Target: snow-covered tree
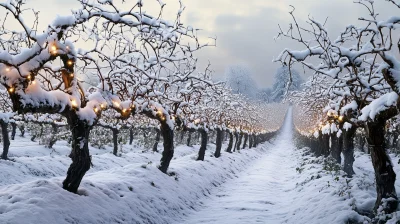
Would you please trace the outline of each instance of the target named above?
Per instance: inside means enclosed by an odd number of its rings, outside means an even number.
[[[345,123],[343,128],[348,128],[356,124],[365,128],[373,165],[375,170],[377,198],[374,210],[376,213],[380,206],[385,213],[390,213],[396,210],[398,200],[394,185],[396,177],[390,158],[387,154],[384,142],[386,121],[397,115],[400,106],[398,98],[400,93],[398,76],[400,69],[400,61],[393,52],[399,37],[393,36],[393,31],[400,23],[400,18],[396,16],[390,16],[385,20],[378,20],[378,14],[375,10],[374,1],[361,0],[354,2],[367,9],[368,18],[360,18],[362,26],[348,25],[335,41],[331,39],[324,24],[309,17],[308,23],[309,27],[301,27],[294,15],[294,9],[291,13],[295,25],[290,26],[288,32],[280,31],[279,35],[296,41],[304,45],[304,50],[297,50],[285,49],[277,60],[285,63],[289,66],[299,63],[314,72],[314,76],[327,79],[330,85],[325,87],[329,90],[327,94],[329,102],[324,112],[331,111],[343,116]],[[387,1],[395,7],[400,7],[395,1]]]
[[[257,96],[256,98],[261,101],[267,103],[268,103],[272,102],[270,96],[271,98],[272,89],[268,88],[263,88],[258,91]]]
[[[225,79],[228,86],[232,89],[233,93],[243,94],[245,96],[251,99],[255,99],[257,96],[258,88],[254,80],[252,79],[250,70],[247,67],[239,65],[234,65],[236,66],[231,66],[226,69],[225,74]]]
[[[2,47],[0,51],[0,83],[8,90],[13,106],[13,111],[20,113],[55,113],[65,117],[72,133],[72,151],[70,155],[72,162],[62,188],[75,193],[81,181],[91,164],[88,143],[90,131],[97,122],[103,109],[109,108],[115,110],[123,117],[129,117],[135,110],[136,94],[148,94],[157,90],[152,87],[154,80],[166,80],[158,75],[173,70],[183,64],[193,63],[192,52],[201,47],[191,27],[185,28],[179,18],[183,8],[179,12],[175,22],[165,21],[159,13],[153,17],[144,11],[142,2],[110,1],[79,1],[81,8],[73,11],[71,15],[62,17],[58,16],[43,32],[30,28],[37,27],[39,13],[33,12],[36,17],[31,27],[24,19],[24,14],[29,12],[24,7],[24,0],[12,0],[0,4],[1,8],[10,13],[20,26],[20,29],[13,27],[3,27],[0,36]],[[85,89],[78,77],[95,76],[99,85]],[[195,45],[184,45],[179,42],[183,36],[196,41]],[[179,77],[184,79],[190,74],[190,70]],[[165,3],[159,1],[161,13]]]
[[[303,81],[300,75],[297,71],[292,68],[292,69],[285,65],[281,66],[283,67],[278,68],[275,74],[274,79],[274,83],[271,91],[270,100],[272,102],[282,102],[282,101],[289,92],[299,90]]]

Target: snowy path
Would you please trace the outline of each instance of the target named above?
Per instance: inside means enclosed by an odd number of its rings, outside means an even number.
[[[296,183],[292,181],[294,175],[296,175],[295,168],[297,164],[297,160],[293,154],[294,148],[292,141],[292,111],[289,109],[282,131],[275,141],[275,147],[271,147],[270,151],[252,165],[248,170],[244,172],[236,179],[226,183],[215,196],[205,202],[203,209],[192,214],[183,223],[251,223],[297,223],[294,221],[287,220],[288,216],[288,209],[290,209],[292,201],[287,193],[295,188]]]
[[[111,148],[105,150],[92,148],[94,166],[85,177],[80,187],[80,195],[67,192],[60,187],[66,170],[70,163],[68,146],[65,141],[57,142],[55,153],[50,149],[37,145],[32,145],[28,137],[20,138],[12,143],[11,151],[15,162],[0,160],[0,223],[20,224],[35,223],[49,223],[69,224],[73,223],[102,224],[116,223],[165,224],[169,223],[184,224],[212,223],[217,224],[251,224],[255,223],[272,224],[286,223],[293,224],[319,224],[323,223],[336,224],[349,223],[348,219],[361,224],[366,218],[354,211],[354,207],[365,210],[372,207],[375,200],[374,175],[370,159],[367,154],[357,152],[355,166],[356,175],[351,182],[339,175],[333,174],[323,169],[322,157],[318,159],[300,149],[296,149],[292,141],[292,112],[290,108],[281,132],[273,143],[266,142],[251,150],[242,150],[238,153],[225,154],[219,158],[213,157],[214,147],[206,151],[206,161],[196,161],[199,146],[192,147],[182,146],[177,147],[170,169],[176,176],[163,175],[156,167],[161,155],[127,145],[120,157],[115,157],[111,152]],[[395,186],[400,189],[399,178]],[[399,171],[400,167],[396,162],[395,169]]]

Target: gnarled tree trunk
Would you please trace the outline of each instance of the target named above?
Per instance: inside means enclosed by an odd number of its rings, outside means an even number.
[[[187,146],[190,146],[191,143],[192,131],[189,131],[188,134],[187,142]]]
[[[248,136],[250,135],[246,134],[245,135],[244,143],[242,149],[245,149],[248,139]]]
[[[199,131],[201,136],[201,147],[200,147],[197,160],[201,160],[204,161],[205,153],[207,145],[208,138],[208,134],[204,129],[200,129]]]
[[[230,131],[229,133],[229,141],[228,146],[226,150],[226,152],[231,153],[232,152],[233,140],[233,135]]]
[[[329,147],[329,141],[330,135],[328,134],[323,134],[322,137],[322,153],[325,157],[329,156],[330,152]]]
[[[172,160],[174,152],[174,147],[173,142],[174,138],[174,134],[173,129],[164,121],[161,122],[161,125],[160,130],[163,137],[163,144],[164,148],[162,153],[162,157],[160,163],[159,170],[163,172],[163,173],[167,173],[168,168],[171,160]]]
[[[13,122],[14,123],[11,123],[12,128],[11,139],[12,140],[16,139],[15,138],[16,132],[17,124]]]
[[[75,113],[71,113],[71,115],[67,117],[68,123],[72,133],[72,140],[71,147],[72,145],[72,150],[70,154],[70,158],[72,159],[72,163],[69,168],[67,172],[67,176],[63,183],[63,188],[71,192],[76,193],[84,175],[90,169],[91,163],[91,157],[89,151],[88,143],[90,131],[93,128],[84,121],[80,120],[80,119]]]
[[[331,151],[330,153],[331,155],[335,160],[338,164],[341,164],[341,152],[342,148],[340,139],[341,138],[337,137],[337,133],[336,132],[331,134]]]
[[[116,157],[117,156],[118,148],[118,138],[119,130],[115,128],[110,129],[112,130],[113,138],[113,153]]]
[[[239,139],[239,136],[237,132],[234,133],[235,140],[234,149],[233,147],[233,152],[235,152],[237,148],[237,144]]]
[[[23,124],[19,126],[20,132],[21,133],[20,136],[23,137],[24,137],[25,131],[25,125]]]
[[[253,147],[257,147],[257,143],[258,145],[257,140],[258,136],[255,134],[253,134]]]
[[[216,139],[216,150],[214,154],[215,157],[218,158],[220,157],[221,153],[222,144],[223,138],[223,133],[222,129],[218,128],[216,130],[217,134]]]
[[[8,158],[8,154],[10,143],[10,141],[8,133],[8,122],[6,122],[2,120],[0,120],[0,125],[2,130],[3,144],[3,152],[1,156],[1,159],[7,160]]]
[[[57,135],[58,131],[58,127],[57,125],[53,123],[52,125],[51,123],[52,129],[52,131],[50,139],[48,144],[48,148],[52,148],[55,143],[56,143],[57,139],[55,136]]]
[[[133,128],[132,126],[129,130],[129,145],[132,145],[133,141],[134,133],[133,132]]]
[[[369,147],[371,154],[371,158],[375,172],[377,199],[375,204],[374,211],[376,212],[379,207],[385,204],[383,211],[388,214],[394,212],[396,209],[398,204],[398,200],[395,188],[396,175],[393,169],[392,163],[389,157],[386,152],[385,145],[384,147],[385,120],[376,119],[375,121],[371,122],[367,122],[365,127],[367,134],[367,139]]]
[[[243,133],[240,133],[239,136],[239,138],[237,146],[237,151],[240,151],[240,149],[243,137]]]
[[[343,131],[343,147],[344,165],[343,170],[346,172],[349,177],[352,177],[355,173],[353,169],[354,157],[354,143],[353,139],[356,131],[356,127],[352,127],[348,129]]]

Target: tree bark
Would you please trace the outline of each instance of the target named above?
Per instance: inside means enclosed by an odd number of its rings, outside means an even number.
[[[319,157],[323,155],[324,148],[324,144],[323,141],[324,141],[322,132],[323,131],[319,130],[318,135],[318,144],[316,144],[315,151],[316,157]]]
[[[72,140],[71,147],[72,145],[72,150],[70,154],[70,158],[72,159],[72,163],[69,168],[67,172],[67,176],[63,183],[63,188],[71,192],[76,193],[84,175],[90,169],[91,163],[91,157],[89,151],[88,143],[90,131],[93,128],[84,121],[80,120],[80,118],[74,113],[70,113],[67,117],[68,123],[70,127],[72,134]]]
[[[249,137],[249,148],[252,148],[253,146],[253,137],[252,136],[254,135],[250,134],[249,133],[248,139]]]
[[[316,143],[318,139],[316,138],[314,137],[316,136],[313,136],[306,138],[306,140],[303,146],[304,147],[305,147],[309,146],[311,151],[314,155],[316,155],[317,145]]]
[[[155,142],[153,146],[153,152],[158,152],[158,144],[160,140],[161,131],[158,129],[156,129],[156,135]]]
[[[245,149],[248,139],[248,134],[245,134],[244,144],[243,145],[242,149]]]
[[[133,132],[133,128],[132,126],[129,130],[129,139],[130,137],[129,141],[129,145],[132,145],[133,141],[134,133]]]
[[[168,168],[171,160],[172,160],[174,152],[174,144],[173,146],[174,134],[173,129],[164,121],[162,121],[160,130],[163,137],[163,144],[164,148],[162,153],[162,157],[160,163],[159,170],[163,172],[163,173],[167,173]]]
[[[237,151],[240,151],[240,149],[243,137],[243,133],[240,133],[239,136],[239,138],[237,146]]]
[[[329,147],[329,141],[330,135],[328,134],[323,134],[322,137],[322,153],[325,157],[329,156],[330,152]]]
[[[1,159],[6,160],[8,159],[8,154],[10,143],[10,141],[8,133],[8,122],[6,122],[2,120],[0,120],[0,125],[2,130],[3,144],[3,152],[1,156]]]
[[[20,127],[19,125],[19,127],[21,134],[21,135],[19,136],[24,137],[25,131],[25,127],[23,123]]]
[[[337,138],[337,134],[336,132],[331,134],[331,153],[330,151],[331,156],[335,159],[336,163],[341,164],[341,153],[342,147],[340,141],[338,136]]]
[[[12,122],[14,123],[11,123],[12,128],[11,139],[12,140],[16,139],[15,138],[17,125],[15,124],[17,123]]]
[[[228,146],[226,150],[227,151],[225,152],[232,153],[233,139],[233,135],[230,131],[229,133],[229,141]]]
[[[208,134],[204,129],[200,129],[199,131],[201,136],[201,147],[200,147],[197,160],[201,160],[204,161],[205,153],[207,145],[208,139]]]
[[[192,131],[189,131],[188,136],[187,142],[187,146],[190,146],[191,143]]]
[[[233,152],[235,152],[237,148],[237,144],[239,139],[239,136],[237,132],[234,133],[235,138],[235,142],[233,150]]]
[[[216,150],[214,154],[215,157],[218,158],[220,157],[221,153],[222,144],[223,138],[223,131],[221,129],[217,128],[216,131],[217,131],[216,142]]]
[[[260,136],[259,135],[255,135],[254,139],[255,137],[254,146],[255,147],[257,147],[259,143],[260,139]]]
[[[395,188],[396,173],[393,170],[393,166],[391,161],[387,153],[384,145],[385,123],[386,120],[381,120],[377,119],[372,122],[367,122],[365,129],[367,133],[367,140],[371,154],[371,158],[375,172],[377,199],[375,204],[374,211],[376,212],[379,207],[380,206],[385,204],[383,211],[387,214],[394,212],[397,208],[398,200]]]
[[[57,139],[56,137],[55,137],[58,132],[58,127],[57,125],[53,123],[54,124],[51,124],[52,127],[52,131],[50,139],[48,144],[48,148],[52,148],[55,143],[56,143]]]
[[[118,148],[118,138],[119,130],[115,128],[110,129],[112,130],[113,138],[113,153],[116,157],[117,156]]]
[[[355,127],[352,127],[347,130],[343,130],[343,147],[344,165],[343,170],[346,172],[349,177],[352,177],[355,173],[353,169],[354,157],[354,143],[353,139],[355,135],[356,129]]]

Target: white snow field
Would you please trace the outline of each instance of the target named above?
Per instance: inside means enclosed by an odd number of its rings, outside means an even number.
[[[291,107],[281,132],[266,153],[235,179],[231,180],[219,187],[215,194],[206,200],[200,210],[191,213],[188,217],[177,222],[191,224],[201,223],[218,224],[281,223],[291,223],[296,224],[309,223],[330,223],[369,223],[370,219],[354,211],[355,207],[372,210],[375,200],[375,190],[373,169],[368,155],[358,153],[355,165],[355,170],[359,175],[355,176],[353,180],[342,178],[343,172],[338,170],[338,174],[322,171],[322,164],[315,163],[316,158],[302,155],[304,151],[295,148],[293,141]]]
[[[205,161],[195,161],[199,146],[190,147],[178,146],[170,167],[171,176],[161,173],[156,166],[160,158],[160,153],[155,153],[125,145],[123,156],[117,157],[111,154],[111,150],[91,149],[94,165],[84,178],[77,194],[70,193],[60,187],[70,162],[68,157],[69,149],[66,142],[58,142],[53,151],[30,141],[28,136],[24,138],[20,137],[11,143],[10,156],[14,161],[0,161],[0,224],[55,224],[140,223],[163,224],[174,223],[178,224],[213,223],[217,224],[286,223],[300,224],[337,223],[369,223],[370,219],[355,212],[372,209],[375,199],[375,190],[373,169],[368,154],[356,152],[355,172],[357,173],[353,179],[345,179],[341,171],[332,172],[324,170],[319,158],[305,154],[305,150],[296,148],[293,143],[291,108],[287,116],[279,135],[270,143],[265,143],[256,148],[243,150],[231,154],[223,152],[222,157],[217,159],[212,156],[215,147],[210,143]],[[395,163],[395,170],[399,171],[399,165]],[[398,219],[394,217],[390,220],[394,223]],[[395,185],[400,189],[399,180]]]
[[[215,195],[204,203],[204,208],[192,214],[185,220],[177,223],[264,223],[281,223],[287,220],[289,215],[287,210],[292,202],[293,198],[287,193],[294,189],[296,183],[292,181],[295,168],[297,164],[297,159],[293,157],[292,130],[291,113],[286,119],[281,133],[274,142],[274,146],[269,148],[268,152],[259,159],[246,170],[240,174],[239,178],[234,179],[224,184]]]
[[[171,176],[165,175],[156,168],[162,155],[125,145],[123,156],[117,157],[112,154],[112,149],[104,150],[91,148],[93,166],[85,176],[79,188],[79,195],[68,192],[62,189],[62,183],[70,163],[68,155],[70,150],[65,141],[56,142],[54,151],[30,141],[30,136],[20,137],[11,142],[9,157],[14,161],[0,160],[0,224],[53,224],[80,223],[84,224],[111,223],[171,223],[199,206],[202,200],[209,195],[212,189],[220,185],[228,179],[236,178],[239,172],[247,167],[255,160],[265,153],[270,144],[265,143],[256,148],[243,150],[231,154],[223,152],[219,159],[212,156],[216,145],[209,144],[205,161],[196,161],[199,146],[190,147],[184,146],[177,146],[169,171],[176,174]],[[161,152],[163,145],[159,143]]]

